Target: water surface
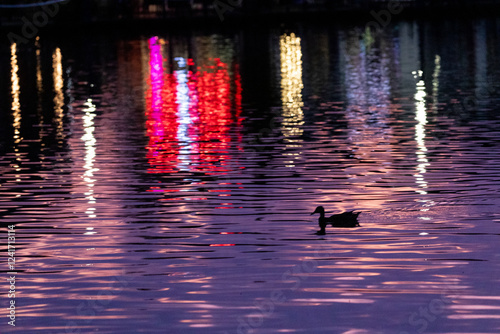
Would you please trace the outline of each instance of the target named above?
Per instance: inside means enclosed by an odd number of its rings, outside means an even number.
[[[7,240],[7,225],[16,225],[16,328],[7,325],[7,294],[2,297],[3,330],[18,333],[427,333],[500,333],[500,270],[498,249],[500,189],[500,20],[480,19],[473,21],[399,22],[382,32],[369,31],[362,25],[325,27],[307,24],[212,33],[202,32],[177,33],[161,31],[140,35],[105,34],[71,38],[43,36],[27,45],[1,45],[0,208],[3,239]],[[330,214],[352,209],[361,210],[359,229],[327,229],[327,235],[317,236],[317,217],[309,215],[317,205],[323,205]],[[5,279],[9,270],[1,267]]]

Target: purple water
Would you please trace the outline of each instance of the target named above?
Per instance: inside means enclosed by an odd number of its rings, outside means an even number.
[[[8,297],[9,283],[3,283],[1,332],[24,333],[413,333],[500,333],[500,300],[498,236],[500,232],[500,60],[500,20],[486,19],[464,22],[399,22],[380,33],[368,32],[363,26],[331,27],[302,24],[286,29],[271,28],[215,33],[171,33],[162,31],[136,36],[104,34],[70,38],[43,36],[29,45],[1,45],[0,203],[2,252],[2,281],[15,272],[15,298]],[[326,236],[315,235],[318,216],[309,215],[320,204],[331,214],[354,209],[361,211],[359,229],[327,229]],[[15,230],[15,267],[7,268],[8,224]],[[9,302],[15,300],[15,327],[8,324]]]

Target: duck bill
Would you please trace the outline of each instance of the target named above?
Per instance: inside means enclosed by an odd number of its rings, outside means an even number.
[[[317,213],[321,213],[320,212],[317,208],[315,211],[310,214],[313,215]]]

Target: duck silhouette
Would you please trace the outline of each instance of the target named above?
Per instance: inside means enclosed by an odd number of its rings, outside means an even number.
[[[320,213],[320,218],[319,216],[318,222],[320,229],[316,234],[321,235],[325,235],[325,229],[328,223],[331,223],[332,227],[341,227],[346,228],[360,226],[357,220],[357,218],[360,212],[354,213],[354,210],[349,212],[345,212],[340,214],[336,214],[329,217],[325,217],[325,211],[323,206],[318,206],[315,210],[311,215],[316,213]]]

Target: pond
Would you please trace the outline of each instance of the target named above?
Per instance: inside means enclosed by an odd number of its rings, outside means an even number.
[[[4,283],[1,329],[14,333],[383,333],[500,333],[500,270],[498,242],[500,227],[500,19],[490,19],[396,22],[382,31],[374,31],[361,24],[321,24],[303,23],[210,31],[156,31],[42,35],[26,44],[0,44],[0,214],[2,247],[2,281],[15,276],[15,293]],[[319,217],[310,215],[321,204],[329,214],[357,210],[360,228],[327,228],[325,235],[316,235]],[[8,236],[15,236],[15,252],[7,253]],[[9,319],[11,301],[15,302],[15,328]]]

